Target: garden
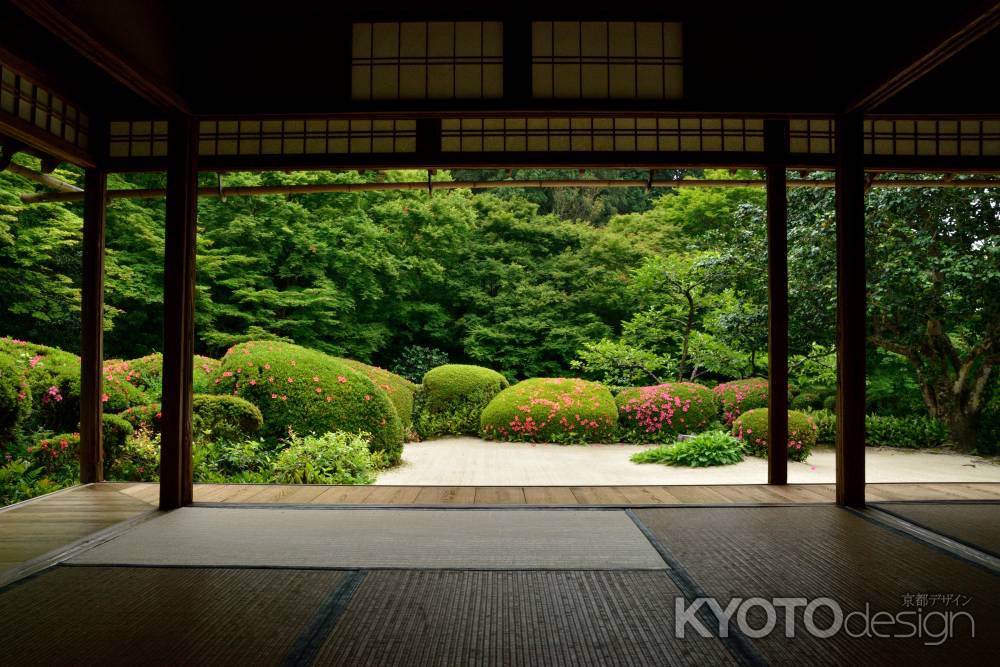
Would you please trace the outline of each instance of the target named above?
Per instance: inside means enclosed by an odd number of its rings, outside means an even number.
[[[486,190],[394,191],[247,197],[200,201],[193,430],[196,482],[368,484],[398,468],[406,443],[469,435],[492,443],[629,444],[634,466],[715,467],[764,456],[768,448],[766,230],[763,190],[752,188]],[[873,189],[868,196],[869,328],[867,440],[873,446],[976,454],[991,462],[1000,442],[1000,329],[1000,206],[994,188]],[[81,213],[77,204],[24,204],[19,196],[41,187],[0,171],[0,421],[0,504],[9,504],[77,482]],[[116,200],[109,206],[105,287],[104,441],[107,480],[156,481],[158,461],[162,318],[163,203],[155,200]],[[802,461],[832,443],[836,427],[834,200],[832,189],[796,188],[789,193],[789,460]],[[229,174],[229,185],[416,180],[426,172]],[[162,174],[111,175],[111,188],[162,187]],[[437,179],[487,180],[507,177],[499,172],[467,170],[434,174]],[[577,174],[519,169],[514,178],[572,177]],[[728,172],[698,170],[697,178],[731,178]],[[58,177],[80,183],[79,171],[59,168]],[[583,177],[617,177],[617,172],[586,172]]]

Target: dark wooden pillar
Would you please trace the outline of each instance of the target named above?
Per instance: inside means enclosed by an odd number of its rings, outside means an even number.
[[[100,167],[86,170],[83,221],[81,331],[80,420],[80,483],[103,482],[103,432],[102,423],[103,401],[103,326],[106,196],[107,174]]]
[[[837,302],[838,386],[836,454],[836,498],[838,504],[853,507],[864,507],[865,498],[866,318],[865,213],[865,183],[863,155],[863,127],[860,112],[841,115],[837,122],[836,192],[837,228]]]
[[[192,503],[193,498],[191,415],[194,335],[195,258],[197,195],[197,122],[188,115],[176,115],[169,120],[164,283],[164,333],[163,350],[160,509],[172,509]]]
[[[787,183],[785,157],[787,146],[787,121],[767,121],[765,128],[765,141],[769,159],[766,173],[767,185],[768,306],[768,336],[769,399],[768,422],[769,444],[768,459],[768,484],[787,484],[788,396],[788,289],[787,248]]]

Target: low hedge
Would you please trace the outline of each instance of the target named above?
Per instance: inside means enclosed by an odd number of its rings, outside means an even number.
[[[947,440],[947,431],[944,425],[938,420],[925,416],[916,416],[902,417],[867,415],[865,419],[866,433],[866,445],[871,446],[884,446],[904,448],[929,448],[941,446]]]
[[[192,406],[192,423],[196,438],[200,434],[208,434],[209,439],[234,440],[241,440],[254,435],[260,431],[263,425],[263,415],[257,407],[248,401],[236,396],[222,395],[194,394]]]
[[[7,354],[0,352],[0,449],[3,449],[3,445],[11,440],[20,425],[29,416],[32,400],[31,391],[24,372],[18,365],[14,358]]]
[[[732,434],[743,441],[747,452],[751,455],[763,458],[767,457],[769,439],[768,430],[768,408],[760,408],[746,411],[732,422]],[[808,415],[797,411],[788,411],[788,439],[787,443],[788,459],[795,461],[805,461],[817,442],[817,426]]]
[[[387,394],[368,378],[326,354],[291,344],[277,341],[249,341],[229,348],[209,388],[212,394],[237,396],[251,402],[261,411],[264,420],[261,435],[272,441],[288,438],[290,430],[301,434],[334,432],[369,433],[371,450],[384,452],[386,463],[397,463],[402,453],[403,435],[399,417]]]
[[[615,398],[619,414],[619,438],[626,442],[671,442],[680,434],[702,432],[718,415],[718,401],[711,389],[695,383],[679,382],[644,387],[623,389]]]
[[[366,376],[386,393],[396,409],[399,418],[405,435],[411,430],[413,422],[413,415],[414,395],[418,387],[405,378],[382,368],[366,364],[359,361],[343,358],[336,359],[356,371],[360,372]]]
[[[130,360],[126,362],[129,373],[126,380],[144,392],[151,398],[160,399],[162,392],[162,374],[163,362],[161,353],[157,352],[140,358]],[[207,393],[212,380],[220,364],[218,360],[196,354],[193,359],[193,390],[195,394],[202,394]]]
[[[719,399],[723,421],[728,425],[733,423],[736,418],[750,410],[768,407],[768,380],[760,378],[749,378],[731,382],[723,383],[716,386],[713,391]]]
[[[618,410],[611,393],[601,384],[578,379],[558,378],[536,378],[523,381],[499,393],[487,406],[481,415],[481,432],[484,438],[495,440],[568,443],[577,442],[610,442],[615,438]]]
[[[421,439],[441,435],[473,435],[479,432],[481,413],[494,397],[510,385],[504,376],[490,369],[473,365],[447,364],[430,370],[424,375],[421,389],[416,396],[415,413],[415,427]]]

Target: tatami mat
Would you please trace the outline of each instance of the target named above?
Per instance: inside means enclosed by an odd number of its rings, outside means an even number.
[[[316,665],[617,665],[734,665],[721,640],[688,635],[687,640],[674,639],[674,599],[680,594],[665,572],[414,572],[380,571],[369,573],[326,642],[316,655]]]
[[[624,511],[552,510],[456,510],[183,508],[142,524],[134,529],[69,561],[73,564],[283,567],[381,568],[546,569],[660,569],[666,565]]]
[[[874,505],[879,509],[892,513],[904,519],[992,554],[1000,558],[1000,503],[916,503],[888,503]]]
[[[0,594],[0,665],[275,665],[285,659],[324,601],[346,575],[339,571],[233,570],[59,567],[18,584]]]
[[[793,640],[786,639],[779,630],[753,642],[769,662],[784,664],[941,664],[942,659],[954,664],[978,664],[1000,653],[1000,577],[887,528],[872,523],[847,510],[834,507],[805,507],[644,509],[634,512],[710,596],[718,597],[723,608],[733,597],[833,598],[846,612],[861,610],[915,613],[923,595],[923,612],[967,611],[975,620],[976,638],[970,640],[967,620],[957,621],[955,636],[936,649],[925,645],[929,632],[922,638],[852,638],[843,632],[828,639],[815,638],[802,632],[802,608],[798,611],[799,631]],[[765,619],[758,608],[749,614],[754,627],[763,626]],[[905,625],[880,626],[882,632],[907,633]],[[816,614],[817,624],[826,628],[832,621],[832,616]],[[855,633],[860,627],[860,618],[853,619]],[[942,621],[928,627],[935,633]]]

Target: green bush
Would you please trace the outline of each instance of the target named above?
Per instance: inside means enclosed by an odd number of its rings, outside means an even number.
[[[158,402],[145,405],[131,407],[124,410],[117,415],[132,425],[133,429],[145,429],[155,433],[159,433],[161,429],[161,404]]]
[[[760,408],[746,411],[732,422],[732,433],[744,442],[745,449],[750,455],[766,458],[768,450],[768,408]],[[809,416],[801,412],[788,411],[788,440],[787,444],[788,458],[794,461],[803,461],[807,459],[817,440],[817,426]]]
[[[422,386],[416,399],[415,414],[415,428],[422,439],[442,435],[470,435],[479,433],[480,415],[487,404],[509,384],[504,376],[490,369],[472,365],[449,364],[432,369],[424,375]]]
[[[834,445],[836,440],[837,422],[836,414],[832,411],[823,409],[804,412],[813,420],[817,427],[817,444],[826,445]]]
[[[365,434],[334,432],[317,436],[293,437],[289,446],[280,453],[274,465],[275,481],[279,483],[312,484],[371,484],[374,480],[375,464]]]
[[[149,430],[144,428],[136,430],[126,438],[123,445],[112,459],[106,462],[107,470],[107,476],[108,480],[137,482],[146,481],[157,481],[159,472],[159,459],[160,449],[158,437]]]
[[[131,423],[119,416],[110,414],[102,414],[103,428],[103,442],[105,461],[106,467],[111,460],[115,458],[124,447],[127,439],[133,434],[134,428]]]
[[[947,437],[947,432],[943,424],[939,421],[926,416],[918,416],[902,417],[867,415],[865,419],[866,435],[866,445],[871,446],[884,446],[906,448],[928,448],[940,446],[944,443]]]
[[[58,434],[39,439],[36,444],[27,448],[28,457],[31,462],[43,470],[44,475],[61,483],[73,482],[79,478],[79,454],[80,434],[77,432]]]
[[[486,407],[481,416],[481,432],[484,438],[496,440],[564,443],[583,442],[609,442],[615,438],[618,412],[613,396],[603,385],[579,379],[557,378],[536,378],[523,381],[501,392]]]
[[[727,465],[741,462],[743,458],[743,445],[740,440],[722,431],[714,431],[702,433],[669,446],[662,446],[636,453],[630,459],[637,463],[660,463],[679,466],[700,467]]]
[[[18,365],[14,358],[7,354],[0,352],[0,450],[6,449],[5,445],[13,439],[18,428],[29,415],[32,401],[31,391],[24,372]]]
[[[407,379],[379,367],[372,366],[361,362],[344,358],[338,358],[338,360],[354,370],[360,372],[366,376],[386,393],[396,409],[405,436],[411,430],[413,422],[413,409],[416,386]]]
[[[615,398],[619,413],[619,438],[626,442],[672,442],[678,434],[702,432],[717,417],[718,405],[715,394],[708,388],[695,383],[677,382],[622,390]]]
[[[23,501],[58,489],[72,482],[61,483],[42,476],[43,469],[34,465],[31,461],[24,459],[14,459],[6,462],[0,462],[0,507]]]
[[[275,441],[287,437],[290,429],[302,433],[322,433],[337,431],[371,434],[370,445],[373,451],[383,452],[387,463],[397,463],[402,453],[403,434],[399,418],[386,393],[366,377],[333,358],[320,352],[277,341],[252,341],[236,345],[228,350],[212,383],[211,393],[218,395],[236,395],[258,406],[265,421],[260,433],[268,440]]]
[[[760,378],[750,378],[717,385],[713,390],[720,402],[723,421],[728,425],[733,423],[736,418],[749,410],[768,407],[768,380]]]
[[[13,357],[18,367],[24,371],[30,388],[32,409],[24,425],[26,431],[42,430],[63,432],[75,430],[78,426],[80,409],[80,360],[78,356],[55,348],[30,343],[6,337],[0,339],[0,351]]]
[[[206,439],[237,440],[244,439],[259,432],[263,425],[263,417],[260,410],[250,402],[235,396],[223,395],[194,394],[192,406],[192,423],[196,441],[202,435]]]
[[[146,356],[125,362],[127,369],[127,380],[152,398],[160,399],[162,391],[162,354],[157,352]],[[195,354],[193,361],[193,389],[196,394],[207,393],[213,378],[220,364],[218,360]]]
[[[441,350],[412,345],[404,348],[392,368],[392,372],[414,383],[419,383],[427,372],[434,368],[447,364],[449,360],[447,354]]]
[[[263,440],[246,439],[239,441],[218,441],[196,445],[195,458],[195,469],[202,481],[225,481],[237,478],[243,481],[272,482],[273,478],[270,473],[277,454]],[[217,479],[212,478],[217,475]]]
[[[142,405],[149,403],[152,395],[136,384],[139,380],[128,361],[114,359],[105,361],[103,366],[104,382],[104,394],[102,398],[105,412],[119,413],[130,407]]]

